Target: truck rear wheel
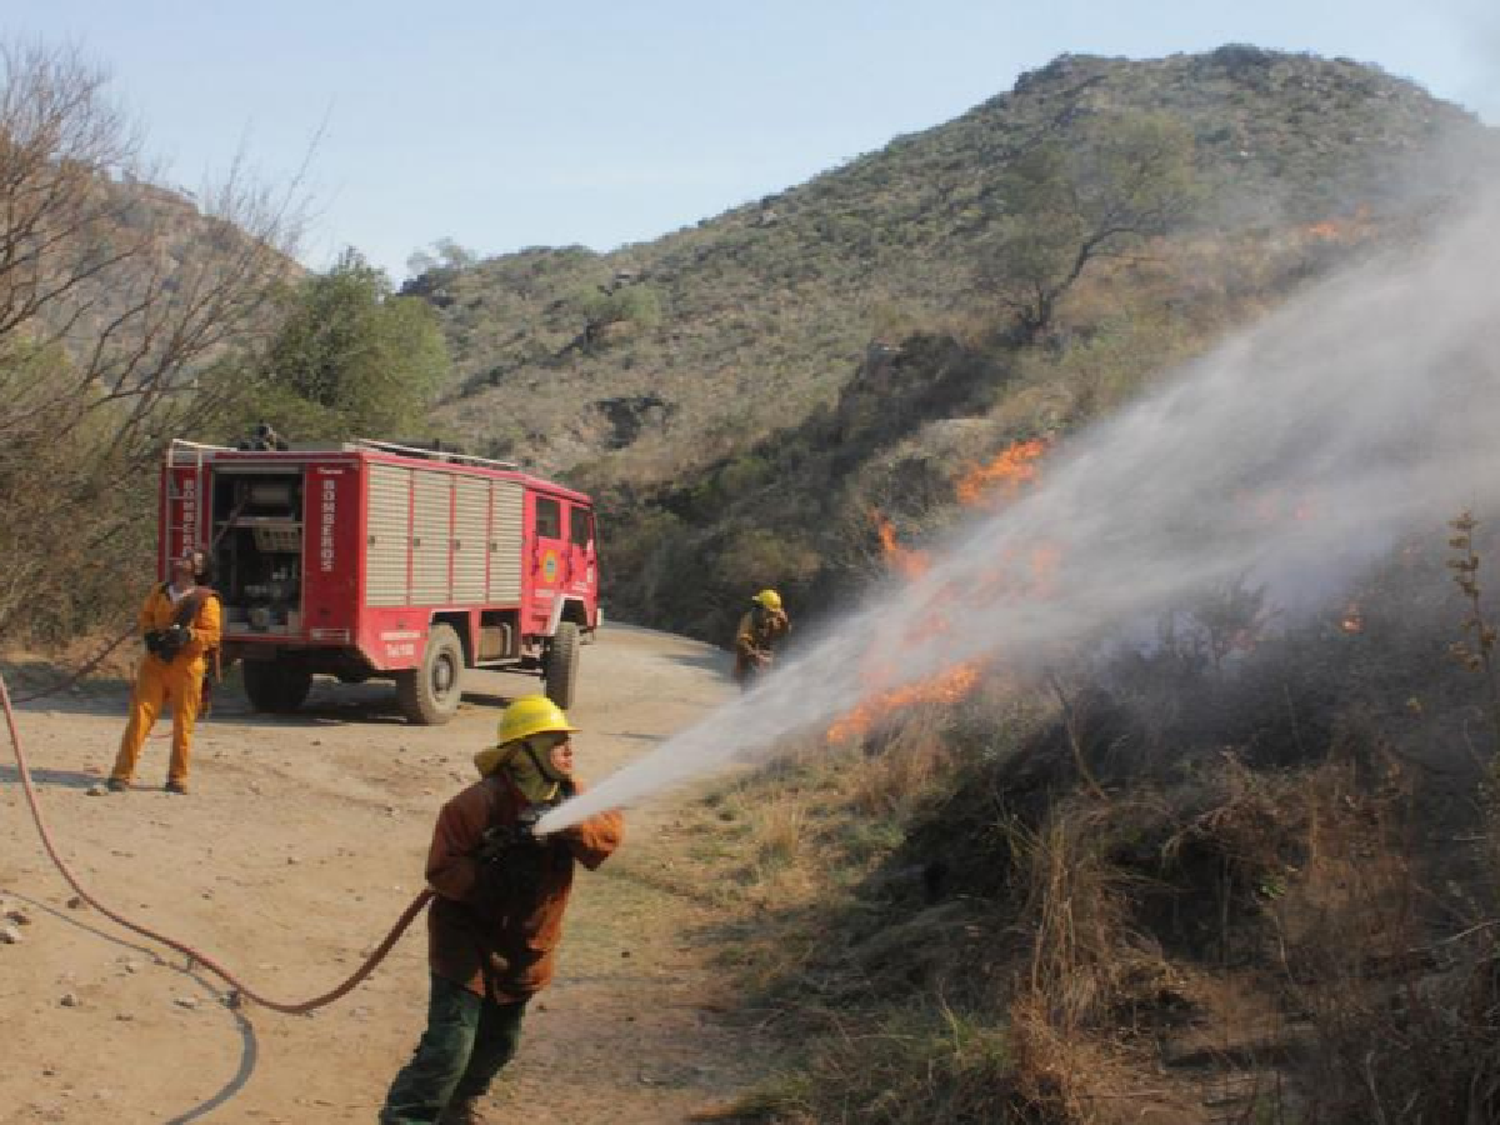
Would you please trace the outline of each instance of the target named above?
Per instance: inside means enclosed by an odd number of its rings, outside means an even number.
[[[253,708],[258,711],[279,714],[293,713],[300,708],[309,694],[312,676],[306,669],[269,662],[247,660],[243,662],[243,680],[246,694]]]
[[[416,669],[398,673],[396,677],[397,696],[400,708],[409,721],[418,725],[439,725],[447,722],[457,711],[462,694],[461,680],[464,663],[463,651],[457,633],[448,624],[437,624],[430,631],[421,666]]]
[[[571,707],[576,693],[580,637],[577,625],[572,622],[560,622],[545,655],[543,670],[545,692],[558,706],[565,709]]]

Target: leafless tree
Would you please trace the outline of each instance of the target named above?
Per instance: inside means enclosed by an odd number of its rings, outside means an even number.
[[[77,604],[79,588],[119,589],[121,574],[102,574],[101,560],[124,560],[142,541],[141,489],[166,437],[189,429],[217,410],[234,381],[214,375],[239,349],[268,327],[273,289],[295,269],[288,256],[298,228],[293,189],[279,194],[250,182],[241,166],[196,200],[151,184],[137,131],[108,95],[106,73],[75,50],[38,44],[0,43],[0,500],[7,514],[0,528],[7,573],[0,585],[0,628],[36,625],[38,595]]]

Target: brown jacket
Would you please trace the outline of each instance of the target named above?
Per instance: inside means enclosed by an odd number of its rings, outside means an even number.
[[[735,637],[736,671],[741,674],[752,670],[760,664],[762,656],[769,655],[775,644],[790,631],[789,621],[784,612],[755,608],[742,615]]]
[[[438,817],[426,870],[427,881],[437,893],[428,914],[430,968],[433,973],[500,1004],[522,1000],[546,986],[552,979],[565,909],[570,894],[575,860],[594,870],[618,847],[623,835],[623,818],[615,812],[600,814],[549,838],[539,857],[540,869],[533,887],[525,893],[508,893],[483,876],[482,866],[474,855],[488,826],[512,824],[529,803],[501,771],[473,785],[447,802]]]

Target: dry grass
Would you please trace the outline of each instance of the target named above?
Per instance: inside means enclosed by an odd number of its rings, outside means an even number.
[[[1063,803],[1016,850],[1027,876],[1020,922],[1032,936],[1008,1010],[1014,1091],[1059,1121],[1119,1121],[1117,1101],[1151,1104],[1152,1120],[1204,1120],[1207,1105],[1224,1121],[1476,1123],[1495,1120],[1500,1107],[1500,999],[1492,934],[1487,924],[1450,940],[1433,936],[1451,922],[1433,909],[1437,898],[1426,884],[1433,856],[1420,854],[1413,831],[1415,807],[1410,779],[1388,759],[1383,768],[1341,759],[1282,775],[1256,775],[1231,759],[1194,793],[1182,791],[1142,803]],[[1157,880],[1185,902],[1212,905],[1206,915],[1175,932],[1162,912],[1143,909]],[[1118,846],[1133,830],[1155,835],[1166,823],[1159,814],[1196,806],[1170,835],[1147,848]],[[1161,863],[1143,871],[1139,859],[1154,849]]]
[[[1042,1121],[1007,1093],[1013,1071],[1008,1035],[1002,1030],[940,1004],[913,1009],[888,1011],[876,1021],[838,1019],[830,1014],[804,1071],[745,1107],[759,1109],[765,1119],[796,1125],[865,1125],[932,1125],[937,1122]]]
[[[761,869],[772,870],[784,867],[793,862],[802,850],[807,832],[807,807],[791,794],[783,793],[769,800],[762,808],[754,825],[754,862]]]
[[[928,729],[907,730],[880,752],[855,761],[848,771],[846,784],[852,809],[859,815],[877,817],[905,817],[951,775],[954,763],[952,754],[935,731]]]
[[[1444,650],[1414,625],[1385,656],[1378,631],[1398,616],[1389,585],[1365,602],[1372,637],[1325,630],[1264,647],[1275,665],[1241,672],[1238,687],[1169,659],[1133,662],[1129,673],[1071,693],[1072,724],[1039,693],[1017,723],[1016,694],[984,713],[973,702],[944,716],[946,728],[926,716],[852,751],[811,748],[798,762],[765,775],[737,793],[750,837],[776,863],[743,869],[760,909],[744,936],[764,950],[752,983],[799,1046],[796,1071],[761,1104],[761,1120],[965,1123],[978,1121],[1469,1125],[1500,1120],[1500,915],[1494,864],[1500,824],[1477,793],[1463,793],[1465,760],[1440,744],[1424,759],[1418,737],[1445,737],[1477,711],[1466,682],[1451,690],[1425,654]],[[1410,620],[1433,616],[1420,599]],[[1420,692],[1423,710],[1400,707]]]

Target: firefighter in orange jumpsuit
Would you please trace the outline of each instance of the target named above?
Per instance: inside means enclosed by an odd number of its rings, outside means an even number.
[[[780,595],[774,589],[764,589],[754,596],[752,609],[743,615],[736,632],[734,677],[747,690],[757,674],[771,663],[775,644],[790,631],[790,622],[783,608]]]
[[[170,580],[152,589],[139,615],[139,626],[148,651],[140,663],[130,705],[130,715],[108,783],[112,792],[130,789],[140,753],[163,705],[170,702],[173,713],[171,754],[165,790],[184,795],[187,790],[192,735],[201,704],[207,652],[219,647],[222,617],[217,597],[210,588],[198,585],[197,576],[203,565],[202,552],[190,551],[172,561]]]
[[[436,893],[428,913],[430,988],[427,1028],[413,1056],[394,1080],[379,1118],[382,1125],[475,1125],[485,1119],[481,1103],[494,1077],[515,1054],[528,1001],[551,981],[576,865],[595,870],[620,845],[624,822],[617,812],[602,813],[550,836],[536,837],[529,828],[542,811],[580,790],[573,773],[572,727],[565,713],[544,695],[515,699],[500,717],[497,745],[477,752],[474,761],[482,779],[448,801],[439,814],[426,866],[427,882]]]

